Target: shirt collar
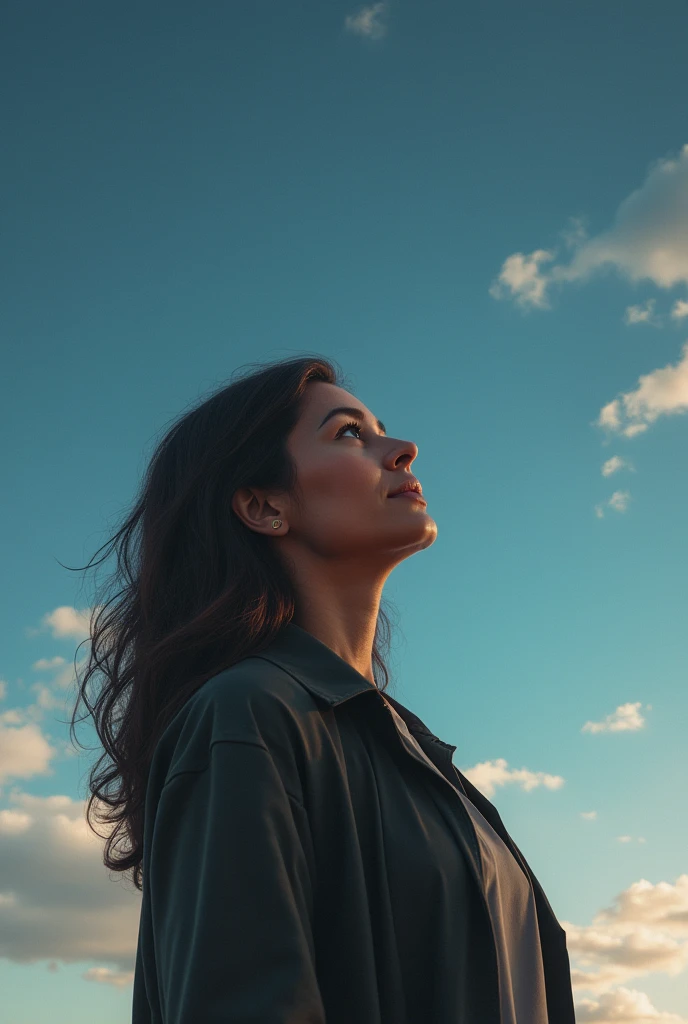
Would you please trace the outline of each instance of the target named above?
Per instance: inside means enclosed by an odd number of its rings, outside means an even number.
[[[367,691],[375,691],[382,700],[384,696],[378,687],[316,637],[293,622],[288,622],[268,646],[254,655],[273,662],[297,679],[315,697],[334,707],[351,698]],[[385,692],[384,699],[389,702],[403,719],[411,732],[430,738],[453,751],[457,748],[441,740],[414,714]]]

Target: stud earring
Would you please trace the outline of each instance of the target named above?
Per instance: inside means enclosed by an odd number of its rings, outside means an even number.
[[[282,524],[282,520],[278,519],[274,519],[272,523],[272,527],[276,529],[277,528],[279,528]]]

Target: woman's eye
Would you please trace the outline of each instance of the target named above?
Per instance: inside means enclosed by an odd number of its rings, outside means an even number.
[[[349,429],[354,429],[360,433],[361,428],[358,423],[354,422],[350,422],[343,425],[337,432],[337,437],[341,436]]]

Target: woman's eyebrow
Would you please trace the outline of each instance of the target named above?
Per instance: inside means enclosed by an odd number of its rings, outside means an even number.
[[[327,421],[334,416],[341,413],[356,417],[365,423],[365,416],[362,410],[352,407],[337,407],[330,410],[319,425],[318,430],[322,428]],[[377,419],[376,421],[378,428],[381,433],[386,434],[386,430],[385,426],[381,420]]]

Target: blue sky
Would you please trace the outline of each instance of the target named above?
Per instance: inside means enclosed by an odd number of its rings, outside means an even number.
[[[158,435],[189,405],[245,363],[314,352],[335,358],[352,380],[352,390],[393,433],[419,444],[414,466],[439,529],[435,544],[398,567],[385,588],[399,615],[391,692],[456,749],[453,761],[491,799],[540,880],[568,937],[578,1024],[688,1023],[688,839],[686,513],[688,506],[688,73],[685,2],[458,3],[400,0],[363,7],[338,0],[142,4],[9,1],[0,45],[4,131],[2,456],[6,498],[2,505],[4,642],[0,664],[0,983],[6,1024],[127,1024],[140,895],[102,867],[100,846],[82,822],[90,754],[71,748],[65,721],[73,703],[73,658],[87,630],[89,583],[57,564],[84,565],[131,499]]]

